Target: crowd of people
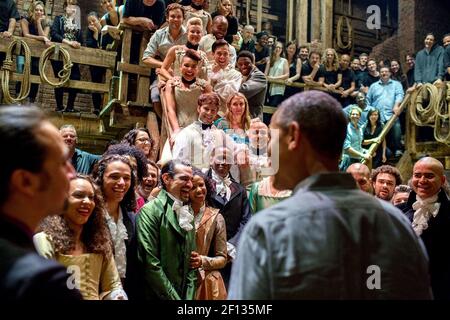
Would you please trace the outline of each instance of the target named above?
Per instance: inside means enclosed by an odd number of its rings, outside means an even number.
[[[82,43],[95,48],[104,48],[120,35],[117,26],[120,21],[153,33],[140,60],[157,71],[158,76],[149,89],[154,110],[167,125],[168,137],[160,156],[148,128],[137,128],[128,132],[121,141],[111,141],[101,156],[77,149],[77,129],[68,123],[57,130],[35,106],[0,107],[0,142],[7,148],[21,151],[2,161],[0,212],[0,244],[7,263],[1,266],[0,276],[12,281],[0,281],[0,297],[23,300],[40,293],[42,298],[110,300],[175,299],[195,299],[380,298],[450,299],[450,259],[445,250],[450,224],[450,200],[442,163],[428,156],[416,162],[410,182],[404,184],[397,168],[385,164],[390,155],[399,156],[403,151],[401,122],[397,120],[385,142],[377,140],[384,125],[394,114],[400,116],[399,107],[405,95],[427,82],[438,85],[449,78],[450,34],[443,38],[445,49],[435,43],[434,35],[427,34],[425,48],[416,55],[407,54],[408,74],[402,74],[399,60],[379,63],[364,53],[354,58],[328,47],[323,52],[294,42],[285,45],[264,31],[255,35],[253,26],[239,27],[231,0],[218,0],[217,12],[208,13],[206,0],[194,0],[185,4],[142,0],[129,0],[117,7],[115,0],[102,0],[105,16],[89,13],[86,40],[82,40],[80,25],[76,21],[76,0],[64,0],[65,14],[56,18],[51,26],[45,17],[43,3],[35,0],[27,18],[21,20],[22,34],[46,43],[62,42],[78,49]],[[382,270],[383,291],[366,288],[366,268],[377,264]],[[67,106],[63,107],[63,88],[56,88],[57,111],[73,112],[76,90],[70,88]],[[7,27],[1,26],[1,37],[12,37],[18,13],[11,5]],[[262,117],[265,103],[278,108],[271,118]],[[62,265],[74,276],[73,287],[67,288]],[[101,111],[101,96],[93,95],[94,114]],[[366,150],[373,142],[381,145],[373,158]],[[92,80],[104,77],[102,69],[91,69]],[[310,90],[288,86],[294,82],[304,83]],[[26,277],[33,285],[25,289],[20,277]],[[360,162],[372,159],[373,171]],[[54,60],[52,66],[56,73],[63,66]],[[33,102],[39,89],[35,86],[29,99]],[[70,77],[80,79],[76,65]],[[45,260],[26,250],[33,248]],[[48,282],[50,292],[39,285]]]

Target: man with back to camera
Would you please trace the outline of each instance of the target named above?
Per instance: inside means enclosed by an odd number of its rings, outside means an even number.
[[[295,189],[291,197],[253,216],[242,232],[232,273],[228,299],[431,299],[426,254],[422,242],[418,239],[405,216],[388,202],[381,201],[358,190],[351,174],[338,173],[338,164],[346,134],[347,121],[339,103],[325,92],[309,91],[291,96],[280,105],[271,120],[272,138],[269,147],[270,151],[278,149],[279,169],[275,174],[274,187],[278,189]],[[371,280],[368,270],[373,267],[380,271],[378,285]]]
[[[32,106],[1,106],[0,111],[0,143],[5,150],[13,151],[0,160],[1,169],[0,174],[0,301],[63,301],[80,300],[81,296],[77,289],[68,289],[69,282],[66,268],[54,261],[42,258],[35,251],[32,240],[32,236],[40,221],[47,216],[61,213],[69,192],[69,182],[75,174],[68,155],[68,151],[58,131],[46,118],[39,108]]]

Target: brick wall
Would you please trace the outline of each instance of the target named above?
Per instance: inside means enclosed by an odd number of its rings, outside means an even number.
[[[434,32],[436,39],[442,46],[442,36],[446,33],[450,32],[450,20],[447,15],[450,11],[450,1],[428,0],[401,0],[399,3],[399,24],[398,35],[389,39],[379,45],[374,47],[371,55],[377,58],[385,57],[390,58],[396,57],[402,61],[403,70],[406,70],[404,59],[406,53],[411,52],[416,53],[424,47],[423,41],[428,32]]]

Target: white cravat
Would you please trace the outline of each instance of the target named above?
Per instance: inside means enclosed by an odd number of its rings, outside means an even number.
[[[225,197],[228,202],[231,196],[231,191],[230,186],[232,182],[229,175],[226,176],[228,177],[223,178],[216,174],[214,170],[212,172],[212,177],[216,184],[216,194],[222,197]]]
[[[188,205],[183,205],[183,202],[179,200],[169,193],[167,193],[168,195],[174,202],[172,206],[172,210],[176,213],[178,222],[180,227],[181,228],[186,231],[190,231],[194,228],[192,223],[194,219],[194,215],[191,212],[190,206]]]
[[[413,228],[418,236],[420,236],[424,230],[428,228],[428,221],[431,216],[436,217],[439,211],[441,204],[437,202],[438,198],[437,194],[434,196],[423,200],[416,194],[416,201],[411,207],[415,210],[412,224]]]

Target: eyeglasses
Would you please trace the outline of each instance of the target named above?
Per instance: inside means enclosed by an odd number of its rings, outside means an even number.
[[[142,143],[146,143],[146,142],[150,144],[151,144],[151,140],[147,138],[140,138],[135,140],[138,141]]]

